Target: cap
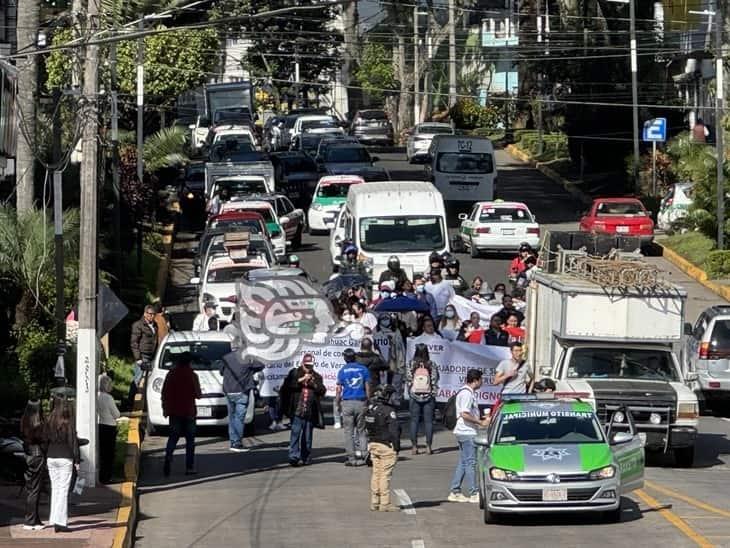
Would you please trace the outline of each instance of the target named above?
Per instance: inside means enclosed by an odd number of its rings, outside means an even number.
[[[382,282],[379,287],[380,290],[394,291],[395,289],[395,284],[392,280],[389,280]]]
[[[313,354],[309,353],[305,353],[302,357],[301,362],[302,365],[314,365],[315,361]]]

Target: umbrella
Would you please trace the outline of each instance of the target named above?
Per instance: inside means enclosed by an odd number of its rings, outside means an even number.
[[[411,311],[422,312],[429,312],[430,308],[427,303],[416,298],[402,295],[394,298],[384,299],[377,304],[374,310],[377,312],[407,312]]]
[[[345,275],[340,275],[326,282],[322,285],[322,289],[326,297],[330,299],[336,299],[344,291],[352,287],[365,286],[370,285],[370,279],[366,276],[358,274],[347,274]]]

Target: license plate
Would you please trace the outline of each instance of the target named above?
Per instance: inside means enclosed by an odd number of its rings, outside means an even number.
[[[567,488],[544,488],[542,494],[542,500],[546,502],[559,502],[568,500],[567,493]]]
[[[515,229],[502,229],[502,234],[511,236],[515,234]]]
[[[368,127],[379,127],[382,125],[378,122],[370,122],[366,125],[368,125]]]
[[[628,233],[630,229],[628,226],[617,226],[616,230],[618,234],[619,233]]]
[[[208,417],[208,418],[212,417],[212,408],[210,407],[198,407],[197,410],[198,416],[202,418]]]

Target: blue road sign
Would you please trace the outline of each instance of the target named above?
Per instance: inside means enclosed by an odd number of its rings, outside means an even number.
[[[644,123],[642,138],[644,142],[666,142],[667,126],[666,118],[655,118]]]

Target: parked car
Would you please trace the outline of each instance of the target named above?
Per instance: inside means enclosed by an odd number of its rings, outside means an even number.
[[[589,210],[580,220],[579,227],[581,231],[597,234],[608,234],[622,236],[636,236],[647,242],[652,241],[654,236],[654,223],[645,207],[637,198],[596,198]]]
[[[692,196],[693,192],[693,184],[690,182],[674,183],[662,199],[657,217],[657,227],[664,231],[669,230],[674,222],[684,217],[689,213],[689,209],[693,202]]]
[[[202,162],[195,162],[188,165],[185,170],[178,192],[179,199],[184,212],[192,218],[204,210],[206,201],[205,192],[205,164]]]
[[[276,190],[290,198],[296,206],[304,208],[310,203],[312,194],[319,178],[317,164],[311,156],[301,152],[290,151],[271,154],[271,159],[275,172]]]
[[[516,251],[524,241],[535,248],[539,246],[540,234],[540,227],[527,205],[521,202],[507,202],[500,200],[485,202],[476,202],[469,214],[461,213],[458,218],[462,220],[459,231],[459,235],[464,246],[468,249],[473,257],[477,257],[481,252],[490,251]]]
[[[365,182],[362,177],[349,175],[324,176],[318,182],[311,205],[308,211],[308,223],[310,234],[328,232],[334,226],[335,220],[340,210],[341,205],[345,203],[349,189],[354,184],[360,184]]]
[[[232,200],[221,205],[220,214],[235,211],[253,211],[259,213],[264,219],[271,242],[278,257],[286,254],[287,244],[287,237],[273,204],[268,201],[261,200],[259,196],[255,196],[245,200]]]
[[[349,131],[350,135],[357,137],[360,142],[364,144],[376,145],[393,146],[394,142],[394,136],[393,127],[384,110],[369,110],[360,110],[355,113]]]
[[[434,136],[440,134],[454,134],[454,130],[450,124],[434,122],[426,122],[417,125],[412,129],[407,140],[406,152],[407,160],[411,163],[415,163],[427,161],[429,156],[429,149]]]
[[[693,326],[685,325],[686,336],[684,357],[688,371],[698,374],[698,390],[704,395],[704,400],[713,411],[726,412],[730,407],[730,305],[716,305],[706,309],[702,312]]]
[[[317,134],[321,134],[344,133],[340,123],[331,116],[325,115],[308,115],[301,116],[296,120],[291,133],[290,148],[297,149],[299,146],[299,140],[303,135],[308,133]]]

